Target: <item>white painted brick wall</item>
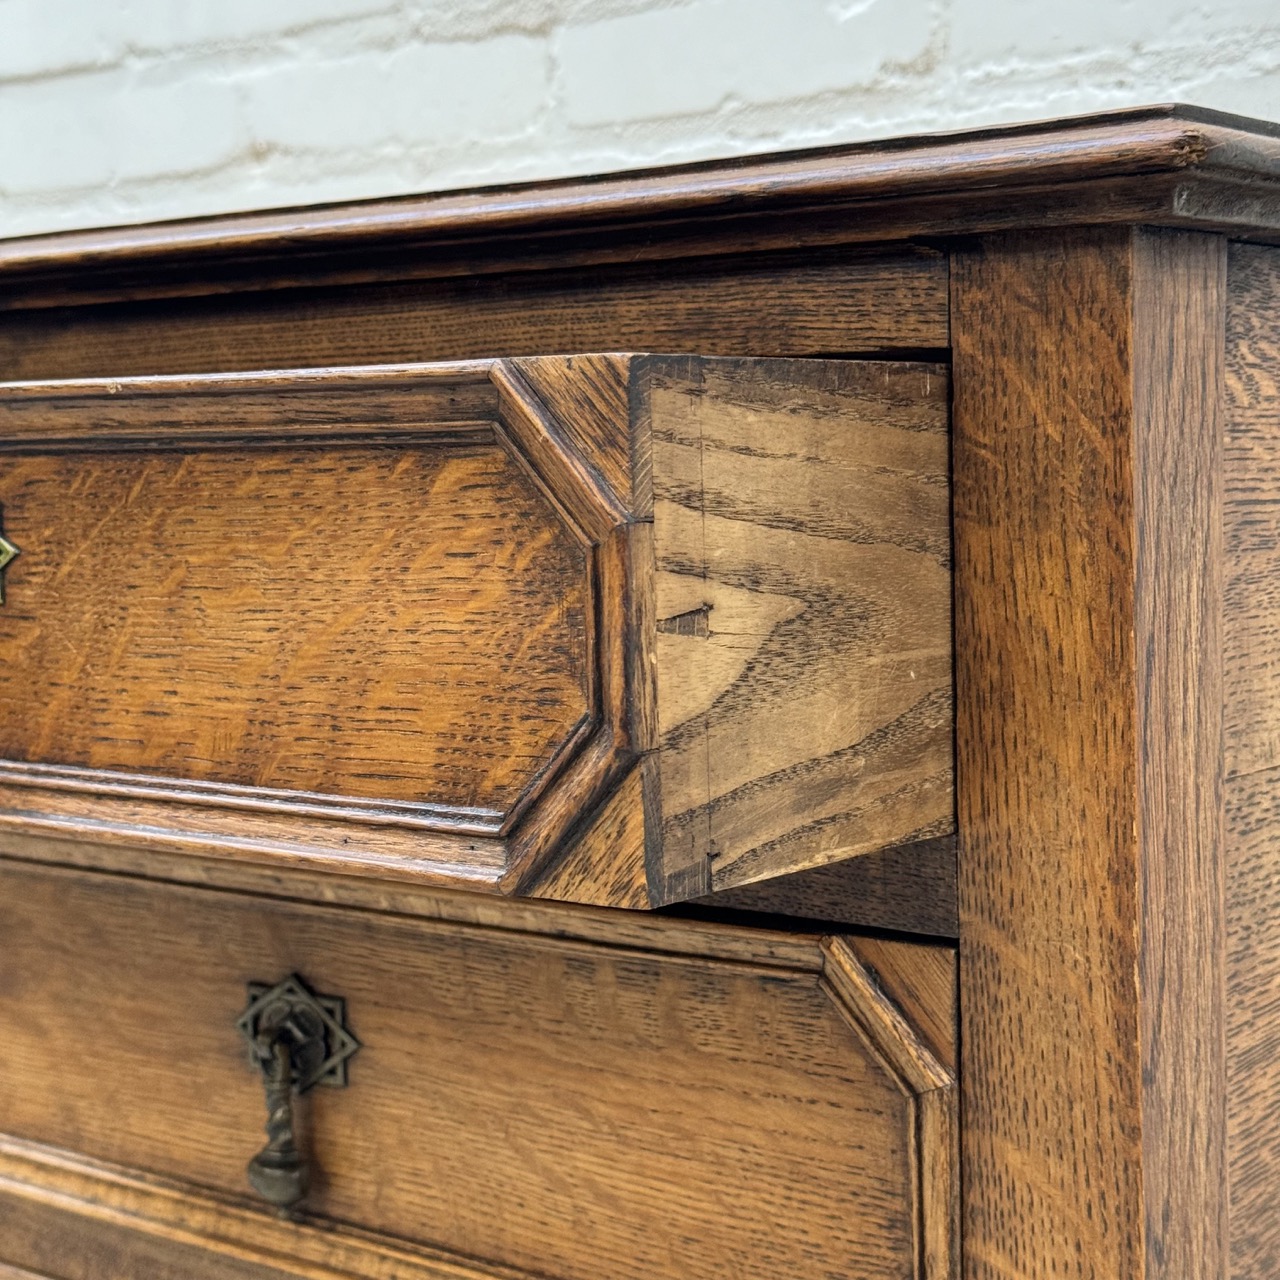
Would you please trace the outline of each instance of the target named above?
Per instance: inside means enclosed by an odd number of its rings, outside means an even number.
[[[1173,99],[1280,120],[1280,2],[1274,0],[799,0],[0,0],[0,235],[476,185],[1058,115]]]

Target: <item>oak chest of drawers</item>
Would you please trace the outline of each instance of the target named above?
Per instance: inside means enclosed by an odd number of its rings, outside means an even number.
[[[0,1276],[103,1280],[125,1277],[839,1277],[1263,1278],[1280,1274],[1280,624],[1280,141],[1269,127],[1178,107],[1060,123],[571,183],[0,242]]]

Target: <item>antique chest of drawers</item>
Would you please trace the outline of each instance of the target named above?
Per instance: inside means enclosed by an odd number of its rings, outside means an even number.
[[[957,1280],[1259,1280],[1280,1274],[1280,253],[1280,144],[1274,128],[1182,107],[575,182],[0,242],[0,1277],[89,1280],[129,1277]]]

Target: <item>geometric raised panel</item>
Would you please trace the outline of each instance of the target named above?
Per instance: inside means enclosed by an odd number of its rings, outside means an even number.
[[[947,373],[930,364],[591,355],[441,364],[0,386],[0,503],[15,546],[0,630],[0,842],[38,854],[47,835],[127,848],[126,858],[185,854],[312,867],[615,905],[659,905],[953,832]]]
[[[628,748],[627,711],[615,671],[622,640],[600,632],[623,621],[604,601],[623,595],[612,525],[620,524],[571,468],[559,466],[544,424],[482,366],[134,381],[9,389],[0,402],[5,427],[0,495],[16,540],[31,551],[10,571],[10,599],[0,621],[0,774],[11,786],[1,819],[22,826],[251,858],[289,856],[494,884],[516,860],[535,861],[606,787]]]
[[[6,457],[0,488],[28,555],[10,571],[10,601],[0,620],[0,758],[227,787],[248,804],[255,790],[403,813],[493,831],[529,800],[592,715],[590,555],[514,457],[497,442],[425,442],[404,445],[136,450]]]
[[[954,1280],[955,954],[953,948],[761,931],[524,904],[487,902],[479,925],[473,898],[414,889],[395,915],[11,864],[0,878],[0,922],[22,1001],[0,1003],[0,1072],[6,1081],[6,1137],[0,1138],[0,1256],[31,1265],[40,1256],[14,1206],[26,1202],[46,1225],[66,1213],[63,1263],[111,1211],[128,1230],[160,1239],[197,1239],[239,1258],[289,1260],[306,1274],[365,1276],[541,1276],[575,1280],[763,1280],[814,1275],[837,1280]],[[270,974],[286,938],[291,963],[346,999],[363,1048],[346,1094],[314,1090],[306,1121],[319,1179],[300,1224],[244,1207],[244,1159],[260,1139],[261,1085],[245,1067],[231,1023],[244,1004],[239,974]],[[113,1033],[82,1054],[84,1026],[110,1007]],[[63,940],[94,936],[94,964],[86,967]]]

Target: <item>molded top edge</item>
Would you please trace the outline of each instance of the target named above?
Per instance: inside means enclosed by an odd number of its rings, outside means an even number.
[[[144,273],[181,264],[185,273],[218,266],[308,261],[324,276],[327,259],[344,261],[394,247],[438,251],[448,246],[493,244],[531,235],[558,236],[679,226],[703,231],[728,222],[738,235],[746,223],[778,213],[813,215],[874,204],[878,212],[876,240],[962,232],[990,225],[990,206],[999,201],[1003,218],[1029,227],[1055,221],[1159,222],[1170,225],[1227,226],[1236,234],[1274,234],[1280,225],[1280,125],[1188,106],[1168,104],[1063,119],[520,184],[0,239],[0,281],[75,276],[80,287],[93,287],[87,276]],[[1104,181],[1109,191],[1097,207],[1084,200],[1077,215],[1044,213],[1045,193],[1077,193]],[[1249,190],[1249,197],[1224,215],[1219,202],[1187,199],[1179,184]],[[937,228],[908,203],[932,200]],[[937,201],[950,202],[945,221],[936,212]],[[903,227],[895,235],[894,212],[901,206]]]

